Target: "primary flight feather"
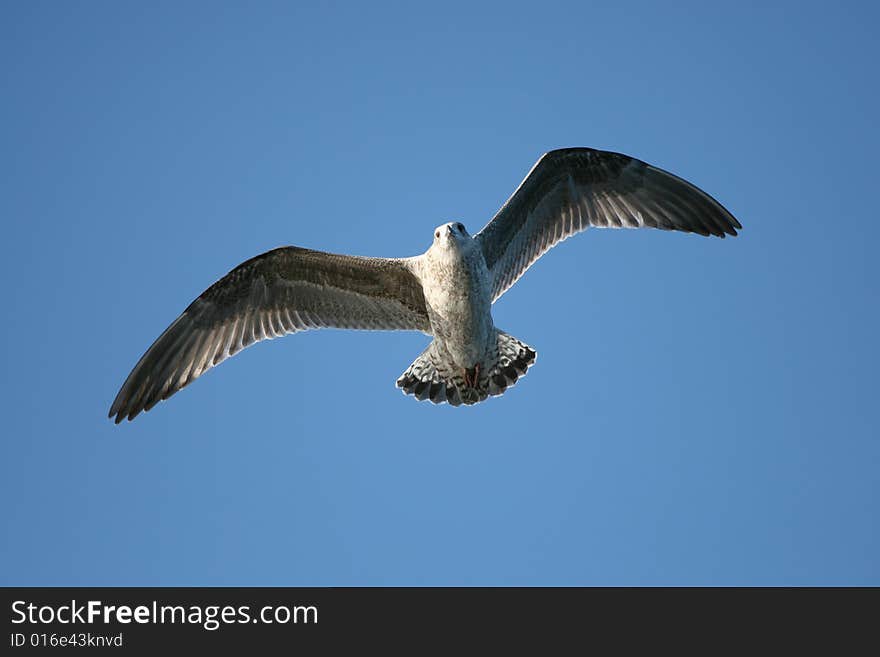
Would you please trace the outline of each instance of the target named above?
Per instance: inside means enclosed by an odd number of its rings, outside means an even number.
[[[460,222],[447,223],[435,228],[432,246],[422,255],[409,258],[374,258],[332,254],[295,247],[280,247],[244,262],[202,293],[159,337],[136,364],[111,405],[109,415],[118,423],[151,409],[230,356],[258,341],[308,329],[329,327],[372,330],[416,330],[434,337],[432,342],[396,382],[404,392],[435,403],[474,404],[513,386],[535,361],[535,350],[494,326],[490,306],[513,285],[538,258],[557,243],[589,227],[633,228],[648,227],[718,236],[735,235],[741,224],[715,199],[683,179],[629,156],[587,148],[553,150],[542,156],[494,218],[472,237]]]

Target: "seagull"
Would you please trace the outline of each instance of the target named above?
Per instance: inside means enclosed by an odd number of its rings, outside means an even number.
[[[274,249],[238,265],[194,300],[141,357],[123,384],[108,412],[117,424],[152,408],[231,356],[256,342],[316,328],[421,331],[434,339],[397,380],[398,388],[417,399],[456,406],[477,404],[512,387],[536,361],[536,350],[493,325],[491,306],[552,246],[588,228],[659,228],[719,237],[736,236],[741,224],[718,201],[682,178],[632,157],[618,153],[587,148],[566,148],[545,153],[493,218],[474,236],[459,222],[444,223],[434,230],[432,245],[421,255],[404,258],[379,258],[335,254],[289,246]]]

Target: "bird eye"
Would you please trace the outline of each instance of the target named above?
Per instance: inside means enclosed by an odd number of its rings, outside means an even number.
[[[463,224],[457,222],[456,227],[460,233],[464,231],[464,227]]]
[[[439,238],[440,237],[440,233],[439,230],[437,231],[435,231],[435,238]]]

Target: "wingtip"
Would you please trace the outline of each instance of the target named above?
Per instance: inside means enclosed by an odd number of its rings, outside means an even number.
[[[109,410],[108,418],[112,420],[116,426],[126,420],[130,421],[140,413],[139,409],[126,409],[123,404],[115,405]]]
[[[734,237],[738,236],[738,230],[742,230],[743,226],[730,212],[725,209],[725,217],[726,221],[722,226],[727,234]]]

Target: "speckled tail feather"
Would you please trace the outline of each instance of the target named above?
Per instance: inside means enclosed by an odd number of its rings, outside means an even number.
[[[469,386],[465,381],[463,371],[450,362],[436,342],[432,342],[428,347],[397,380],[397,385],[406,394],[410,394],[420,401],[428,400],[436,404],[448,403],[454,406],[476,404],[492,396],[501,395],[519,380],[536,361],[536,351],[528,345],[501,330],[496,330],[496,348],[482,367],[475,386]]]

